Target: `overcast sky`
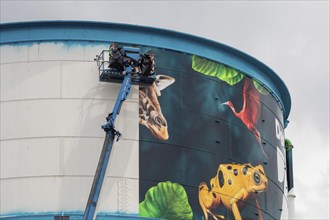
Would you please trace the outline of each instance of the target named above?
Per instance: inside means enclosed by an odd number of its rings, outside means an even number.
[[[296,202],[296,219],[330,219],[329,212],[329,1],[236,1],[232,2],[226,1],[29,1],[1,0],[1,23],[40,20],[86,20],[125,23],[164,28],[200,36],[232,46],[253,56],[272,68],[283,80],[289,88],[292,100],[292,110],[289,117],[290,123],[286,130],[286,136],[294,143],[294,162]]]

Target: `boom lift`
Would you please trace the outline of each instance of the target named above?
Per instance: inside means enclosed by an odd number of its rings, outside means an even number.
[[[148,52],[145,54],[140,54],[140,49],[135,47],[122,47],[115,43],[112,43],[109,50],[103,50],[99,56],[96,56],[96,59],[99,71],[99,80],[105,82],[109,82],[122,83],[113,110],[106,118],[107,123],[101,127],[106,133],[105,139],[92,185],[83,218],[85,220],[91,220],[93,219],[103,182],[114,141],[117,136],[117,142],[121,136],[121,133],[115,129],[115,122],[117,115],[119,115],[122,105],[130,93],[131,85],[148,85],[153,83],[156,79],[155,68],[155,60],[153,52]],[[107,61],[107,52],[109,52],[109,61]]]

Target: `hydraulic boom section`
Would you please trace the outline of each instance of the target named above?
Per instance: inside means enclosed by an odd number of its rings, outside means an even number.
[[[155,80],[156,76],[155,71],[155,58],[153,52],[148,52],[144,54],[140,54],[140,49],[132,47],[120,47],[115,43],[111,43],[109,50],[103,50],[101,54],[94,59],[97,61],[99,72],[99,77],[100,81],[109,82],[122,83],[122,84],[112,112],[106,117],[107,123],[101,127],[106,133],[105,139],[98,164],[84,214],[83,220],[92,220],[94,216],[106,171],[110,156],[114,140],[117,136],[117,142],[121,136],[121,133],[115,129],[115,122],[117,115],[119,115],[122,105],[129,95],[132,84],[141,84],[145,85],[152,84]],[[108,60],[105,53],[109,52],[109,58]]]

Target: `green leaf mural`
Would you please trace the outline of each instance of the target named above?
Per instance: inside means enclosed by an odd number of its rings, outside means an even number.
[[[269,92],[265,87],[260,84],[255,80],[253,80],[253,82],[255,87],[259,92],[260,93],[264,95],[268,95],[269,93]]]
[[[193,55],[192,58],[192,68],[196,71],[209,76],[214,76],[218,78],[223,81],[227,82],[230,85],[234,85],[242,80],[244,76],[245,75],[236,70],[219,63],[215,62]]]
[[[212,76],[216,77],[223,81],[227,82],[230,85],[234,85],[242,80],[244,76],[244,74],[232,68],[226,66],[222,64],[215,62],[193,55],[192,58],[192,68],[196,71],[201,73],[205,75]],[[269,91],[255,80],[253,80],[255,87],[260,93],[264,95],[268,95]]]
[[[158,185],[151,188],[146,192],[145,199],[139,205],[139,210],[140,216],[144,217],[155,218],[159,218],[172,220],[188,220],[193,218],[193,213],[189,203],[187,195],[185,189],[180,184],[174,183],[168,181],[158,183]]]

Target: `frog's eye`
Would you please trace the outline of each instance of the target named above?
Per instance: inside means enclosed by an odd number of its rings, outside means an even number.
[[[260,183],[260,177],[259,173],[255,172],[254,175],[254,181],[258,186]]]

